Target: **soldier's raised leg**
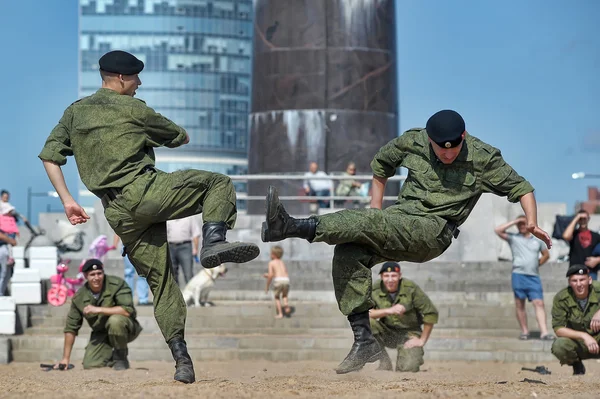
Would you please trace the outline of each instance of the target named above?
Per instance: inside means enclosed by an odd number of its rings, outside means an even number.
[[[191,169],[167,173],[160,171],[151,174],[147,174],[130,185],[130,190],[135,192],[134,198],[143,198],[135,208],[135,220],[144,224],[148,224],[186,217],[202,213],[203,221],[203,241],[200,255],[202,266],[206,268],[213,268],[227,262],[240,263],[247,262],[257,257],[259,253],[259,247],[253,243],[235,242],[230,243],[226,241],[226,231],[234,227],[237,215],[235,190],[230,178],[221,174]]]

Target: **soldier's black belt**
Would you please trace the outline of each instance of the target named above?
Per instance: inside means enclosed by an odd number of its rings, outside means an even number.
[[[456,223],[451,221],[448,221],[447,223],[447,227],[451,230],[452,234],[455,239],[459,236],[460,231]]]
[[[122,189],[109,188],[105,194],[101,198],[101,202],[104,208],[107,208],[111,201],[113,201],[117,196],[121,194]],[[156,173],[156,169],[150,165],[145,165],[140,172],[140,174],[149,173]]]

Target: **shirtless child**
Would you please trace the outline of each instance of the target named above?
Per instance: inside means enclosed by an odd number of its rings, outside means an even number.
[[[281,303],[280,296],[283,301],[283,310],[287,316],[289,315],[291,310],[288,304],[288,296],[290,283],[288,273],[285,264],[281,259],[283,255],[283,249],[279,246],[273,246],[270,254],[271,260],[268,265],[268,272],[263,275],[267,279],[265,293],[268,293],[269,286],[273,281],[273,289],[277,312],[275,318],[280,319],[284,316]]]

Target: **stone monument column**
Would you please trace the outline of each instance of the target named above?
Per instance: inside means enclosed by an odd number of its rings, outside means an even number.
[[[397,136],[397,86],[395,44],[394,0],[254,0],[254,36],[252,102],[250,118],[249,173],[279,173],[302,174],[308,170],[309,162],[316,161],[320,169],[328,173],[345,171],[347,162],[356,162],[358,174],[371,174],[370,161],[380,146]],[[303,193],[301,180],[281,181],[274,180],[269,182],[249,182],[248,195],[265,195],[268,184],[276,184],[282,195],[299,195]],[[291,213],[308,214],[308,203],[290,202],[285,204]],[[248,213],[263,213],[265,204],[261,201],[248,201]]]

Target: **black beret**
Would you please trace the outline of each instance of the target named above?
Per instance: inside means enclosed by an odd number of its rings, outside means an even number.
[[[387,272],[395,272],[399,273],[400,271],[400,266],[397,262],[390,261],[383,263],[383,264],[379,273],[380,274]]]
[[[580,265],[573,265],[568,268],[566,275],[566,277],[569,277],[576,274],[581,275],[589,275],[589,271],[587,267],[588,266]]]
[[[456,111],[450,110],[442,110],[430,117],[426,125],[426,130],[428,135],[435,143],[444,148],[450,148],[458,146],[462,140],[461,134],[465,131],[465,123],[463,118]]]
[[[103,270],[103,263],[98,259],[88,259],[84,264],[81,271],[84,273],[95,270]]]
[[[116,50],[117,51],[112,51],[105,54],[99,59],[100,70],[112,73],[127,75],[134,75],[140,73],[144,67],[144,63],[133,55],[124,51]]]

